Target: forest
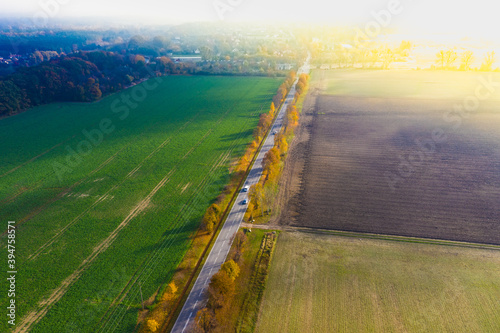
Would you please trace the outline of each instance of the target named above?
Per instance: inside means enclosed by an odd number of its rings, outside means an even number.
[[[103,96],[120,90],[131,85],[133,82],[153,76],[168,74],[185,74],[188,69],[182,64],[174,64],[168,57],[162,57],[152,64],[147,65],[144,56],[138,55],[122,55],[111,52],[101,51],[93,52],[80,52],[66,56],[62,56],[42,63],[36,66],[18,68],[16,72],[3,78],[0,82],[0,116],[9,116],[31,107],[47,103],[64,101],[81,102],[91,102],[99,99]]]

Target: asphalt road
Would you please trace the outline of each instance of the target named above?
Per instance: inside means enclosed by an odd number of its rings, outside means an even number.
[[[247,209],[248,204],[243,204],[244,200],[248,199],[248,192],[240,192],[225,222],[189,295],[171,331],[173,333],[182,333],[191,331],[190,327],[197,313],[205,305],[205,293],[211,278],[220,268],[225,261],[235,235],[243,221],[244,215]],[[249,187],[257,183],[262,174],[262,162],[265,155],[274,145],[274,131],[279,132],[282,126],[287,107],[294,98],[296,81],[290,90],[278,114],[253,166],[248,175],[243,187],[248,186]],[[309,72],[308,59],[304,65],[297,74]]]

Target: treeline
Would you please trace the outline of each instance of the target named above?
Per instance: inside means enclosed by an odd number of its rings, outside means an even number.
[[[195,320],[195,325],[194,332],[201,332],[205,333],[212,332],[227,332],[226,328],[220,324],[225,321],[226,314],[231,308],[236,291],[235,288],[235,281],[240,272],[240,267],[238,263],[241,261],[241,256],[248,246],[248,239],[244,232],[240,229],[235,236],[232,249],[227,261],[223,264],[218,272],[212,276],[208,289],[208,298],[206,306],[197,313]]]
[[[230,193],[233,188],[244,175],[250,165],[255,154],[262,141],[265,134],[269,130],[276,113],[276,109],[275,105],[280,106],[287,96],[288,92],[295,80],[296,76],[295,72],[291,71],[287,76],[285,80],[279,87],[277,92],[273,97],[269,111],[260,115],[259,122],[253,134],[254,139],[248,147],[235,168],[233,175],[233,179],[231,189],[226,189],[226,193]],[[213,232],[217,224],[221,217],[222,210],[218,203],[213,203],[207,210],[202,221],[202,229],[209,233]],[[223,202],[223,199],[219,199],[218,202]]]
[[[406,60],[414,46],[408,41],[402,41],[399,47],[393,48],[375,45],[370,45],[373,43],[368,43],[362,48],[354,47],[349,44],[337,44],[334,49],[327,48],[319,42],[311,45],[313,57],[312,65],[320,66],[325,64],[335,66],[338,68],[351,68],[359,66],[363,68],[371,68],[388,69],[392,63]],[[349,43],[355,44],[352,40]]]
[[[296,72],[290,71],[285,80],[279,87],[277,92],[273,97],[269,111],[260,115],[259,122],[253,134],[254,138],[235,168],[233,175],[233,180],[225,192],[231,193],[233,189],[246,172],[257,150],[270,127],[276,114],[276,105],[279,107],[286,97],[296,78]],[[207,210],[202,220],[201,229],[211,234],[215,229],[222,215],[223,211],[219,203],[227,201],[220,197],[215,204],[214,202]]]
[[[219,272],[212,277],[208,290],[208,301],[206,307],[197,313],[195,321],[195,332],[225,332],[227,328],[220,324],[225,321],[225,317],[232,305],[235,293],[235,280],[239,273],[238,263],[245,248],[246,235],[240,230],[235,237],[233,249],[227,262],[223,264]],[[250,201],[246,216],[252,218],[256,211],[263,210],[265,198],[264,190],[272,184],[276,184],[281,170],[281,162],[288,150],[288,143],[286,137],[290,138],[298,124],[299,115],[296,108],[295,103],[298,98],[307,88],[308,78],[307,74],[301,74],[296,87],[297,91],[293,102],[287,107],[285,121],[283,129],[280,133],[275,135],[275,145],[265,156],[263,163],[263,174],[259,183],[252,187],[250,194]],[[243,175],[248,168],[254,155],[261,143],[265,134],[269,131],[277,111],[275,104],[279,107],[284,101],[296,78],[295,72],[290,72],[274,97],[268,112],[261,114],[258,125],[254,133],[254,139],[239,162],[235,170],[235,174]],[[213,232],[220,217],[220,209],[217,204],[213,204],[207,211],[203,219],[202,228],[209,232]],[[270,257],[271,248],[265,247],[266,253]],[[267,274],[261,274],[261,270],[257,271],[264,279]]]
[[[247,220],[251,220],[258,216],[262,216],[270,212],[274,199],[277,186],[283,165],[283,161],[288,151],[288,145],[293,137],[294,131],[298,124],[299,118],[299,114],[297,110],[296,103],[301,94],[308,89],[308,74],[301,74],[296,86],[296,93],[293,102],[288,105],[283,127],[281,131],[275,135],[274,146],[266,154],[263,160],[263,173],[260,181],[251,188],[249,192],[250,202],[245,216]]]
[[[237,174],[245,173],[262,141],[264,136],[268,131],[272,124],[274,118],[278,109],[284,101],[296,78],[296,73],[292,71],[288,73],[288,74],[284,82],[278,89],[277,93],[273,96],[269,111],[260,115],[259,122],[253,134],[254,139],[245,152],[243,156],[240,160],[235,170]]]
[[[111,52],[97,51],[95,52],[79,52],[68,56],[64,56],[44,62],[36,66],[19,68],[15,73],[0,79],[0,117],[13,115],[33,106],[55,102],[69,101],[78,102],[91,102],[99,99],[104,95],[118,91],[130,85],[136,81],[153,76],[167,74],[185,74],[186,70],[182,64],[174,64],[168,57],[161,57],[155,62],[148,64],[142,55],[122,55]]]
[[[448,50],[440,50],[436,55],[436,59],[435,64],[431,69],[452,70],[457,70],[468,71],[473,70],[486,71],[490,71],[494,70],[493,66],[496,61],[495,51],[492,51],[485,54],[482,62],[479,68],[472,68],[472,65],[475,61],[475,57],[473,51],[465,51],[459,55],[455,50],[452,49]],[[461,60],[459,65],[457,68],[456,61]]]
[[[278,234],[274,231],[265,234],[262,240],[257,256],[254,260],[250,281],[238,289],[238,293],[244,296],[243,304],[237,313],[238,316],[235,328],[235,332],[252,332],[255,330],[261,302],[266,286],[272,254],[274,250]]]

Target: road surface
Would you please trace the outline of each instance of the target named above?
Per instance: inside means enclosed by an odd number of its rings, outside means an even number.
[[[191,331],[190,327],[197,313],[205,304],[205,293],[211,278],[220,268],[223,263],[224,263],[231,246],[233,238],[242,223],[248,204],[244,203],[248,198],[248,192],[240,192],[233,207],[226,220],[189,295],[171,331],[173,333],[182,333]],[[282,126],[287,107],[291,102],[295,95],[295,90],[296,80],[292,86],[279,112],[252,168],[244,183],[243,187],[247,186],[250,187],[258,182],[262,174],[262,162],[265,155],[274,145],[274,137],[273,132],[279,132]],[[302,68],[298,71],[297,76],[301,73],[309,73],[308,58]]]

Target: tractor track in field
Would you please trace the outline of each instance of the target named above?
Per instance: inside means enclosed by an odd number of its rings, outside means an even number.
[[[227,152],[226,154],[223,153],[212,166],[211,170],[209,172],[205,177],[197,188],[197,191],[194,192],[188,203],[184,204],[184,205],[173,220],[177,221],[182,214],[184,214],[186,209],[188,209],[193,202],[197,193],[202,186],[204,187],[212,174],[217,168],[223,165],[229,156],[231,152]],[[129,294],[131,289],[138,281],[142,276],[142,272],[148,268],[143,267],[141,272],[138,272],[142,269],[138,268],[134,274],[133,273],[134,278],[130,279],[120,293],[115,298],[111,303],[108,309],[108,311],[116,305],[122,303]],[[165,250],[161,248],[155,250],[155,252],[143,261],[147,264],[148,259],[153,260],[157,252]],[[106,317],[109,313],[107,311],[102,318]],[[104,322],[103,319],[99,322],[100,323]],[[159,243],[163,242],[160,239]],[[112,314],[110,314],[110,315],[112,319]],[[96,330],[97,332],[102,330]],[[107,326],[105,324],[104,328]],[[108,321],[104,321],[106,323]]]
[[[1,175],[0,174],[0,178],[2,178],[7,175],[14,172],[20,168],[34,161],[53,150],[58,147],[62,145],[72,139],[76,137],[76,135],[73,135],[73,136],[59,143],[45,151],[27,161],[17,166]]]
[[[121,151],[130,146],[134,142],[129,142],[110,157],[111,159],[106,160],[99,166],[82,179],[76,182],[68,188],[68,187],[65,188],[55,196],[40,206],[34,209],[24,217],[18,220],[17,226],[31,219],[41,213],[49,206],[60,199],[75,187],[82,183],[89,178],[89,176],[96,173],[102,169],[105,165],[109,164],[114,157],[116,155]],[[0,205],[10,202],[15,199],[20,195],[28,191],[35,190],[38,186],[34,186],[23,189],[19,192],[8,198],[0,201]],[[73,135],[72,137],[60,143],[33,159],[32,159],[15,168],[17,169],[31,162],[52,150],[58,146],[61,145],[77,136]],[[201,111],[192,117],[185,123],[181,127],[176,130],[174,134],[179,132],[179,130],[184,128],[203,112]],[[38,181],[39,185],[41,185],[43,181],[54,174],[54,171]],[[158,124],[153,124],[145,130],[145,132],[154,128]],[[189,104],[189,102],[185,102],[182,106]],[[5,232],[0,235],[0,237],[5,236]]]
[[[75,271],[62,282],[58,288],[54,289],[48,298],[38,303],[38,309],[32,311],[22,318],[19,324],[14,331],[14,333],[25,332],[42,318],[43,318],[52,306],[62,298],[67,291],[79,278],[85,270],[89,267],[99,254],[105,251],[114,242],[120,231],[128,225],[131,220],[148,207],[151,199],[169,180],[171,176],[177,169],[178,165],[188,157],[215,129],[219,125],[230,110],[229,108],[218,120],[214,126],[204,134],[200,140],[188,150],[188,151],[166,175],[153,189],[148,195],[135,206],[129,214],[107,238],[102,241],[94,248],[92,253],[81,263]]]
[[[169,248],[173,241],[170,237],[164,235],[163,239],[159,240],[160,246],[154,250],[154,253],[145,258],[142,270],[138,268],[131,279],[127,283],[127,284],[112,302],[105,313],[101,318],[99,322],[94,329],[97,332],[105,332],[110,322],[111,318],[118,318],[113,320],[112,326],[117,320],[120,320],[122,314],[113,314],[117,311],[126,311],[129,307],[123,308],[126,310],[116,309],[112,310],[113,307],[123,302],[128,297],[134,299],[137,295],[138,291],[136,291],[134,295],[130,296],[130,290],[140,279],[144,280],[143,273],[148,269],[147,265],[154,265],[154,263],[161,254],[160,252],[164,252]],[[189,199],[179,211],[173,220],[175,224],[174,229],[182,225],[182,217],[187,214],[189,215],[193,210],[192,205],[198,202],[203,189],[211,179],[216,169],[224,165],[234,149],[239,143],[245,131],[242,130],[227,150],[216,159],[210,170],[197,187]],[[246,123],[242,127],[242,129],[245,127]],[[108,314],[110,310],[112,313]]]
[[[26,222],[45,210],[51,204],[62,198],[74,188],[90,178],[94,174],[96,173],[112,161],[118,154],[120,152],[132,144],[130,142],[115,153],[94,170],[86,177],[72,185],[71,187],[61,192],[54,198],[32,212],[26,217],[20,220],[16,225],[16,227]],[[34,252],[36,253],[28,255],[28,261],[30,261],[37,257],[42,251],[56,241],[59,237],[63,235],[66,230],[73,225],[84,215],[98,204],[114,190],[123,184],[124,181],[128,178],[128,174],[120,183],[114,185],[100,197],[89,207],[61,229],[46,243]],[[142,160],[134,170],[139,168],[151,157],[162,148],[166,146],[174,135],[187,127],[201,112],[199,112],[175,131],[173,135],[169,136],[165,141],[160,144],[160,149],[158,147],[154,149],[152,153]],[[5,232],[0,236],[4,236]]]

